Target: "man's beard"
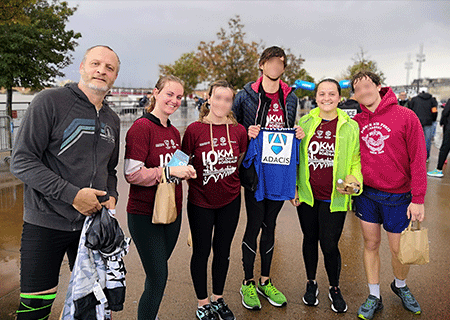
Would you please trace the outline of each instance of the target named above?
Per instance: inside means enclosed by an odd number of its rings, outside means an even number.
[[[106,84],[103,86],[98,86],[91,83],[86,83],[81,75],[80,80],[80,82],[84,85],[93,90],[99,93],[105,94],[104,93],[109,91],[111,89],[110,86],[106,85]]]

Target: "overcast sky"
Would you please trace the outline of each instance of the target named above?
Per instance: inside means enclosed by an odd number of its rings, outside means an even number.
[[[385,73],[387,85],[403,85],[406,81],[405,63],[410,53],[413,67],[410,72],[410,82],[418,77],[418,64],[415,59],[423,42],[425,61],[422,65],[421,78],[450,77],[450,1],[229,1],[142,1],[68,0],[69,6],[79,6],[66,27],[82,34],[74,53],[74,63],[63,71],[68,79],[79,81],[78,66],[86,49],[96,44],[110,45],[118,54],[122,63],[116,86],[153,87],[159,75],[158,64],[171,64],[184,53],[196,50],[200,41],[218,40],[216,34],[222,27],[228,30],[228,20],[238,14],[243,24],[247,42],[262,40],[266,47],[274,45],[282,46],[305,59],[304,68],[317,81],[324,77],[339,77],[352,62],[352,58],[363,48],[368,58],[377,62],[379,68]]]

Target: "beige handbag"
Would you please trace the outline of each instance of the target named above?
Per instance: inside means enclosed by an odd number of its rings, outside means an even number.
[[[420,222],[417,222],[417,228],[412,228],[412,220],[408,227],[401,233],[400,242],[400,247],[398,257],[399,261],[403,264],[421,265],[429,263],[429,251],[428,232],[427,228],[421,227]]]
[[[172,223],[176,220],[177,216],[177,210],[175,198],[175,183],[168,183],[166,179],[165,167],[163,170],[161,181],[158,185],[156,191],[153,211],[152,222],[154,224],[168,224]]]

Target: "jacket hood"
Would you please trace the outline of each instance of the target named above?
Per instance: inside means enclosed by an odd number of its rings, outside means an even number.
[[[91,104],[91,103],[88,98],[84,93],[78,86],[78,83],[68,83],[70,84],[66,84],[65,87],[72,91],[75,96],[82,100],[87,102]]]
[[[90,105],[94,106],[84,92],[78,87],[78,83],[69,83],[64,86],[64,87],[68,88],[78,99],[82,100]],[[106,104],[105,98],[102,103],[103,107],[102,105],[101,111],[102,110],[106,107],[108,107],[107,102]]]
[[[391,107],[395,105],[398,105],[398,101],[396,96],[395,94],[390,87],[382,87],[380,91],[381,101],[379,105],[373,113],[374,114],[380,114],[385,112]],[[372,114],[372,112],[363,105],[361,105],[361,108],[364,114]]]
[[[420,92],[418,96],[423,99],[427,100],[432,98],[432,95],[428,93],[424,92]]]
[[[287,84],[280,80],[280,86],[282,90],[284,98],[284,102],[286,105],[286,100],[288,95],[292,90],[292,88],[287,85]],[[256,93],[260,92],[259,91],[259,88],[262,82],[263,76],[262,76],[255,82],[251,83],[251,90],[252,90]]]

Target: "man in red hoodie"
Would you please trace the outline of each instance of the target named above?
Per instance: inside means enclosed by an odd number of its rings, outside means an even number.
[[[356,115],[353,119],[360,125],[361,166],[365,185],[363,194],[355,198],[356,214],[361,220],[361,225],[364,241],[364,262],[370,294],[358,311],[358,317],[362,319],[372,319],[375,312],[383,308],[380,292],[380,261],[379,250],[381,239],[381,223],[387,233],[392,259],[393,271],[395,278],[391,285],[392,291],[400,297],[405,308],[415,314],[421,314],[421,308],[405,283],[410,266],[401,264],[397,258],[401,233],[408,225],[411,220],[424,221],[424,199],[427,185],[426,174],[426,146],[422,127],[418,118],[413,111],[398,105],[397,99],[390,87],[381,87],[380,77],[373,73],[363,71],[353,77],[351,84],[355,99],[361,104],[362,113]]]

